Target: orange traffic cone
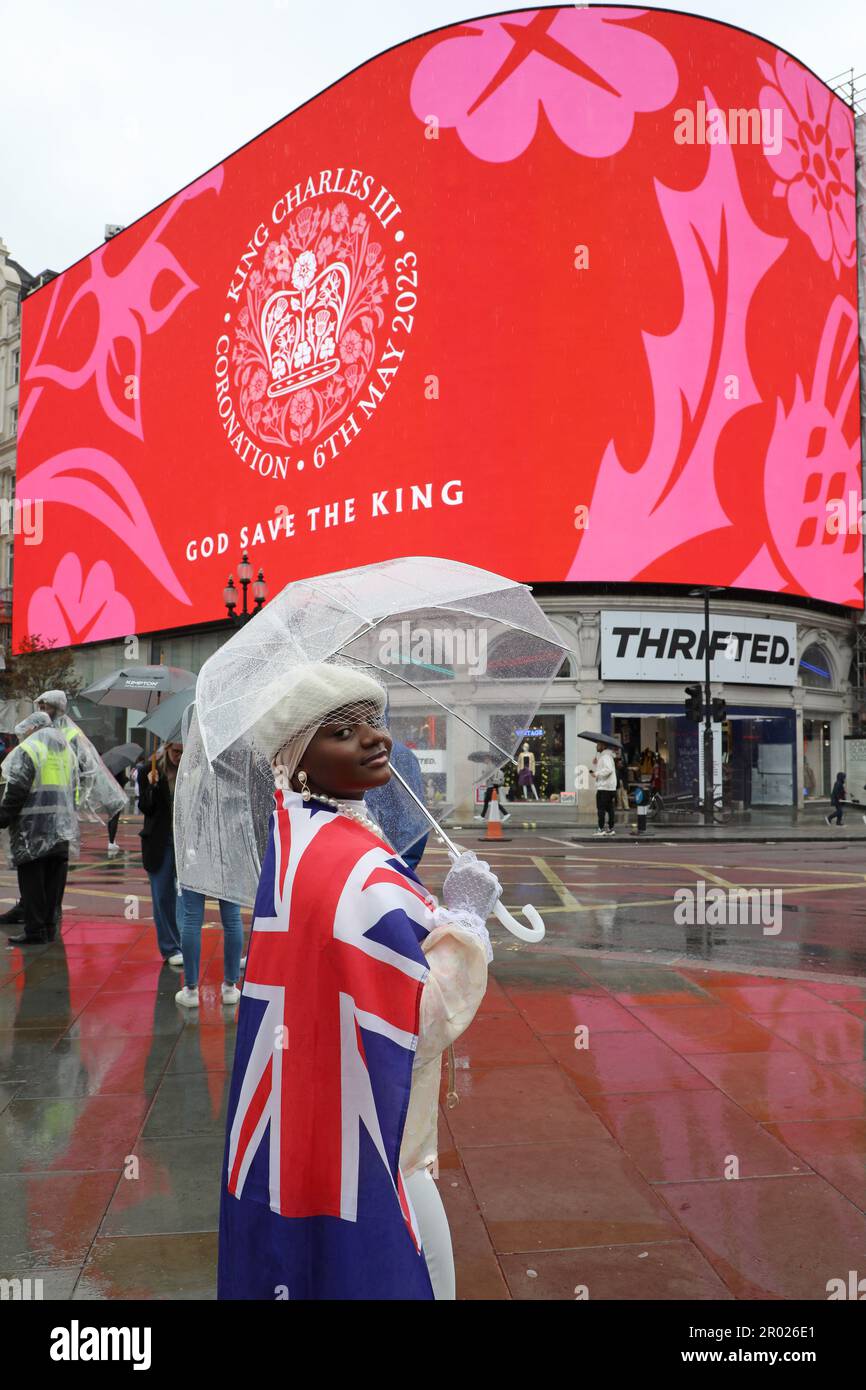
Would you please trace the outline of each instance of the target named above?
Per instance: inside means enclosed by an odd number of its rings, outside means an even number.
[[[483,842],[496,841],[504,843],[509,837],[503,837],[501,817],[498,798],[498,790],[494,786],[487,814],[486,834],[482,838]]]

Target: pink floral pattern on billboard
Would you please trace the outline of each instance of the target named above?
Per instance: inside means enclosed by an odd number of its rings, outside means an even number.
[[[761,400],[750,369],[746,343],[746,323],[752,295],[768,270],[783,252],[787,243],[764,233],[751,219],[742,198],[730,146],[712,145],[706,177],[695,189],[683,192],[657,185],[657,197],[677,260],[683,288],[683,312],[678,328],[663,338],[644,333],[654,400],[653,437],[648,455],[638,471],[624,469],[612,439],[603,456],[591,505],[591,521],[567,577],[577,580],[593,577],[604,564],[611,578],[627,580],[641,573],[654,559],[702,533],[725,525],[728,519],[718,497],[715,479],[715,456],[720,434],[733,416]],[[725,378],[736,379],[736,396],[725,392]],[[712,92],[706,91],[707,106],[715,106]],[[623,514],[630,519],[627,527],[618,523]]]
[[[862,538],[856,524],[834,529],[828,523],[830,501],[843,501],[847,514],[851,497],[860,498],[860,441],[855,407],[859,368],[857,317],[851,305],[839,296],[832,304],[817,347],[814,371],[807,387],[796,377],[793,403],[787,411],[781,400],[776,402],[775,418],[764,470],[764,501],[770,523],[770,549],[780,568],[806,593],[818,591],[831,568],[843,602],[856,601],[858,581],[862,578]]]
[[[578,154],[597,158],[612,155],[625,146],[631,137],[636,113],[664,108],[677,91],[677,68],[669,52],[656,39],[628,27],[628,21],[644,14],[645,10],[593,8],[579,11],[565,9],[515,13],[461,25],[464,34],[443,40],[422,59],[413,77],[410,100],[414,114],[424,121],[434,118],[442,128],[454,128],[466,148],[480,159],[495,162],[511,161],[523,153],[533,140],[542,110],[562,142]]]
[[[49,644],[62,646],[111,638],[120,633],[131,633],[136,628],[132,604],[117,590],[111,565],[98,560],[84,577],[80,556],[74,552],[68,552],[58,564],[50,584],[36,589],[29,600],[27,620],[28,632]]]
[[[77,391],[93,380],[104,415],[120,428],[142,439],[142,374],[143,336],[157,333],[197,287],[171,251],[159,240],[183,204],[207,191],[220,191],[223,171],[218,168],[174,197],[138,252],[120,272],[111,275],[105,266],[110,243],[90,257],[90,274],[59,313],[56,308],[62,281],[54,282],[51,307],[40,341],[25,378],[30,383],[52,382],[69,391]],[[60,339],[75,313],[89,308],[93,329],[90,349],[83,364],[73,370],[49,359],[52,339]],[[121,372],[120,352],[126,346],[129,371]],[[154,303],[154,292],[159,282],[161,303]],[[28,420],[22,415],[21,433]]]
[[[52,387],[75,393],[94,386],[103,423],[143,442],[144,338],[158,333],[197,286],[172,251],[160,240],[184,205],[209,192],[218,193],[222,185],[222,170],[218,167],[173,198],[133,256],[121,270],[111,274],[107,264],[110,242],[89,259],[89,273],[66,301],[62,300],[64,277],[57,278],[50,291],[50,303],[35,351],[22,379],[25,390],[18,433],[22,437],[44,401],[51,400],[56,411],[64,409],[56,397],[43,394]],[[117,537],[178,602],[189,605],[188,597],[167,556],[147,506],[128,469],[117,458],[85,440],[37,464],[19,478],[18,496],[74,507]],[[114,593],[112,568],[102,560],[93,566],[82,589],[77,557],[66,555],[56,568],[53,589],[36,589],[28,606],[28,622],[48,622],[55,632],[63,629],[61,580],[75,581],[68,597],[68,612],[77,613],[103,596],[94,639],[134,630],[135,616],[129,601]],[[88,325],[88,349],[80,365],[72,367],[62,361],[67,332],[75,328],[76,320]],[[124,624],[109,628],[124,613]]]
[[[793,221],[811,241],[820,260],[830,261],[837,277],[841,266],[853,266],[856,256],[853,129],[841,103],[825,85],[787,55],[778,52],[773,67],[761,59],[757,62],[768,83],[758,95],[762,111],[782,111],[782,139],[779,153],[769,151],[765,154],[776,176],[774,195],[785,198]]]

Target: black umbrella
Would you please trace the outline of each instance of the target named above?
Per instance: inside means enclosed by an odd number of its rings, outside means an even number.
[[[142,665],[134,664],[99,679],[80,693],[80,697],[86,698],[97,704],[116,706],[150,712],[160,703],[163,697],[195,685],[195,674],[184,669],[161,665]]]
[[[139,726],[155,734],[163,743],[183,741],[183,722],[186,711],[194,706],[195,696],[195,689],[194,685],[165,698],[160,704]]]
[[[621,740],[613,736],[602,733],[591,731],[583,731],[578,734],[579,738],[588,740],[596,744],[601,743],[609,747],[620,749],[622,748]]]
[[[141,755],[143,751],[138,744],[129,742],[109,749],[103,756],[103,760],[109,771],[116,775],[136,761]]]
[[[86,698],[97,704],[140,710],[149,714],[160,705],[162,698],[195,685],[196,678],[194,674],[184,669],[161,665],[132,664],[128,667],[113,672],[95,682],[80,693],[80,698]],[[151,771],[155,770],[156,749],[151,753]]]

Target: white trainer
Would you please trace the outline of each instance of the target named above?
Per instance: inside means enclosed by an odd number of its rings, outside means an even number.
[[[241,996],[237,986],[223,982],[221,986],[221,991],[222,1003],[226,1005],[232,1005],[239,1002]]]
[[[603,829],[599,829],[594,833],[596,837],[601,837],[605,835],[605,831]]]
[[[108,843],[107,856],[111,859],[121,853],[121,847],[115,843]]]
[[[183,957],[180,951],[174,953],[167,958],[167,963],[172,966],[183,966]]]
[[[185,986],[175,994],[175,1002],[186,1008],[194,1008],[199,1007],[199,991],[198,987],[190,988]]]

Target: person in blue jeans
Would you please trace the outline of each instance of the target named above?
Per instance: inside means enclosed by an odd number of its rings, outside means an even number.
[[[175,996],[176,1002],[184,1007],[193,1008],[199,1005],[199,979],[202,929],[205,905],[204,894],[182,887],[179,901],[181,942],[184,970],[184,986]],[[237,1004],[241,998],[237,984],[240,972],[243,934],[240,905],[220,899],[218,903],[224,936],[224,977],[221,987],[222,1004]]]
[[[146,764],[137,770],[138,806],[145,819],[140,832],[142,863],[150,882],[153,914],[156,927],[157,943],[164,961],[172,965],[183,964],[177,920],[177,890],[172,818],[175,781],[183,746],[177,742],[169,742],[157,753],[153,770]]]

